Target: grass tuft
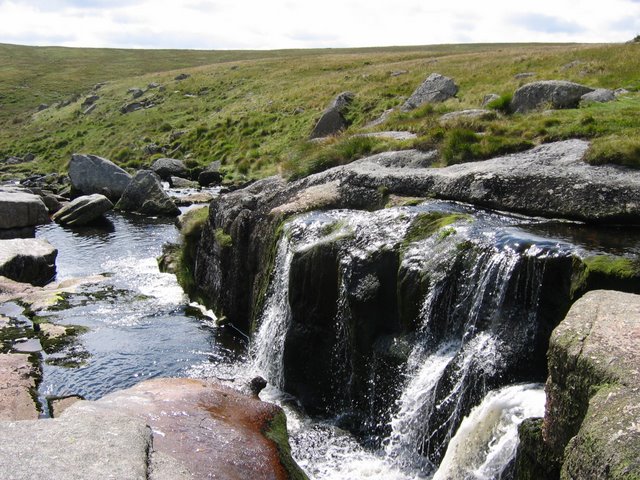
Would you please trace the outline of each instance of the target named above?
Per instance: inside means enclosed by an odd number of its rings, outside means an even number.
[[[640,138],[623,137],[618,135],[611,135],[605,137],[597,138],[593,140],[585,158],[588,163],[593,165],[612,164],[620,165],[635,168],[640,168]]]

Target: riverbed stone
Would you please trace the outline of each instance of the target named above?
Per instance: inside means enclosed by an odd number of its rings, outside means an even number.
[[[547,80],[529,83],[517,89],[514,94],[512,99],[511,106],[512,110],[517,113],[525,113],[548,104],[551,108],[559,109],[566,108],[577,108],[583,95],[594,91],[593,88],[572,82],[557,80]]]
[[[453,79],[437,73],[432,73],[412,94],[401,107],[401,111],[409,111],[429,103],[439,103],[455,96],[459,90]]]
[[[106,196],[99,194],[91,194],[93,195],[82,196],[75,199],[63,207],[53,215],[52,219],[56,222],[64,225],[73,226],[78,226],[85,225],[102,217],[105,213],[113,208],[113,204]]]
[[[134,178],[133,178],[115,207],[118,210],[133,212],[148,215],[163,215],[176,216],[181,213],[174,202],[164,190],[161,183],[159,176],[152,171],[148,170],[142,170],[137,172]]]
[[[131,180],[131,176],[125,171],[107,159],[93,155],[73,154],[69,166],[69,176],[74,189],[85,194],[90,194],[99,193],[104,195],[112,201],[117,201],[122,195]]]
[[[7,240],[0,240],[0,275],[5,276],[15,281],[29,283],[40,286],[47,284],[52,280],[56,272],[55,262],[58,251],[48,241],[41,239],[11,239]]]
[[[27,192],[16,188],[5,187],[0,190],[0,229],[13,229],[27,227],[48,223],[49,219],[47,208],[39,196]]]
[[[198,183],[202,186],[207,187],[205,186],[216,185],[222,182],[223,176],[220,170],[221,166],[221,161],[214,161],[209,164],[198,176]]]
[[[38,409],[31,394],[31,390],[35,388],[35,367],[29,360],[29,354],[8,353],[10,354],[0,354],[0,426],[3,421],[14,420],[33,420],[37,419],[39,414]],[[0,470],[5,472],[8,470]]]
[[[158,158],[151,166],[151,170],[158,174],[162,180],[168,181],[172,176],[184,178],[188,176],[188,170],[181,160],[173,158]]]

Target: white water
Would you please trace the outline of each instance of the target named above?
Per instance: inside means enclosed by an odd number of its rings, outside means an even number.
[[[518,442],[517,427],[525,418],[544,416],[545,395],[542,386],[537,384],[509,386],[489,393],[479,406],[475,407],[463,421],[454,437],[450,440],[445,456],[432,480],[491,480],[499,477],[505,467],[515,454]]]

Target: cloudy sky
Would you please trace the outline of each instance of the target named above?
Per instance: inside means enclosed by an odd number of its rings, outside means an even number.
[[[408,45],[479,42],[624,42],[640,33],[640,0],[540,0],[523,2],[499,0],[451,0],[447,1],[421,0],[261,0],[0,0],[0,43],[100,47],[221,49],[253,49]]]

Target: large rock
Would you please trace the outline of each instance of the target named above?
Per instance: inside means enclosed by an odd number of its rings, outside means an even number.
[[[310,135],[310,139],[321,138],[336,134],[348,127],[348,123],[345,117],[345,113],[355,97],[354,93],[348,92],[342,92],[337,96],[323,113],[312,131]]]
[[[442,102],[456,95],[458,91],[458,87],[455,83],[453,79],[449,78],[437,73],[432,73],[412,94],[405,102],[400,109],[404,111],[409,111],[428,103],[437,103]]]
[[[180,211],[173,201],[164,190],[157,174],[149,170],[140,170],[131,181],[118,202],[115,207],[118,210],[134,212],[149,215],[179,215]]]
[[[34,367],[29,361],[29,355],[25,354],[0,354],[0,421],[13,420],[33,420],[37,419],[39,414],[38,409],[30,392],[36,387],[34,377]]]
[[[512,98],[511,107],[514,112],[519,113],[524,113],[546,105],[556,109],[565,108],[574,108],[578,106],[582,96],[594,90],[593,88],[567,81],[554,80],[534,82],[525,85],[516,90]]]
[[[85,194],[101,193],[113,201],[117,201],[122,195],[131,180],[131,176],[125,171],[107,159],[93,155],[73,154],[69,166],[69,175],[73,188]]]
[[[4,276],[13,280],[20,282],[30,283],[34,285],[44,285],[50,282],[56,274],[55,260],[57,256],[57,249],[52,246],[48,241],[40,239],[11,239],[9,240],[0,240],[0,275]]]
[[[207,186],[214,185],[218,184],[222,182],[223,177],[220,171],[221,165],[221,161],[214,161],[209,164],[198,176],[198,183],[202,186]]]
[[[99,194],[82,196],[75,199],[63,207],[54,214],[52,218],[56,222],[64,225],[75,226],[84,225],[100,218],[108,211],[113,208],[113,204],[106,196]]]
[[[189,478],[209,478],[214,471],[217,478],[240,479],[302,479],[307,478],[290,456],[286,430],[286,417],[280,408],[222,385],[193,379],[157,379],[144,382],[127,390],[110,394],[95,402],[79,402],[66,409],[60,420],[68,420],[80,416],[108,414],[113,411],[128,415],[134,424],[138,422],[146,423],[154,433],[153,438],[154,457],[157,453]]]
[[[49,218],[47,208],[39,196],[16,189],[5,188],[0,191],[0,229],[11,229],[29,227],[49,222]]]
[[[560,479],[623,479],[640,478],[640,430],[637,423],[640,416],[640,350],[637,343],[640,338],[640,296],[613,291],[597,290],[588,293],[574,304],[565,318],[552,333],[549,349],[549,375],[546,386],[547,400],[545,415],[537,445],[529,439],[526,453],[519,452],[519,458],[534,457],[544,470],[560,472]],[[520,464],[517,478],[533,478]]]
[[[161,179],[168,181],[171,176],[182,177],[188,177],[188,170],[182,161],[178,159],[168,158],[158,158],[151,166],[151,170],[160,176]]]
[[[580,105],[588,105],[594,103],[605,103],[613,101],[617,98],[613,90],[599,88],[591,92],[582,95],[580,102]]]

